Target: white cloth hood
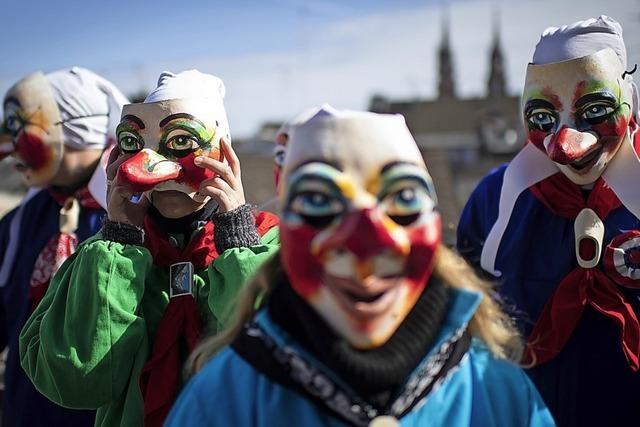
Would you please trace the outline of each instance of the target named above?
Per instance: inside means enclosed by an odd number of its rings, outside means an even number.
[[[52,89],[60,113],[65,145],[77,149],[102,149],[115,140],[115,129],[120,120],[120,116],[123,105],[129,103],[128,99],[109,81],[87,69],[76,67],[57,71],[45,76]]]
[[[197,70],[188,70],[176,74],[168,71],[162,72],[158,80],[157,86],[146,98],[144,103],[151,103],[176,99],[203,99],[210,100],[210,105],[212,109],[216,111],[219,126],[230,141],[230,131],[226,112],[223,101],[225,94],[225,87],[223,81],[219,78],[213,75],[203,73]]]
[[[559,27],[550,27],[544,30],[533,54],[532,64],[539,65],[569,60],[584,57],[606,48],[613,49],[626,70],[627,65],[627,55],[622,33],[622,26],[616,21],[604,14],[597,18],[592,18]]]

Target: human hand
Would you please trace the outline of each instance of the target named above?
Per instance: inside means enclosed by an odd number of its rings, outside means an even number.
[[[245,204],[245,198],[241,178],[240,162],[231,145],[225,138],[221,138],[221,149],[225,162],[216,160],[212,158],[199,156],[194,159],[194,164],[199,167],[205,168],[217,174],[212,178],[204,181],[200,184],[199,194],[203,196],[208,196],[215,200],[219,206],[219,212],[227,212]]]
[[[119,147],[115,146],[112,150],[110,154],[106,170],[107,178],[107,215],[109,220],[127,224],[139,227],[143,226],[144,221],[150,202],[143,193],[135,192],[127,185],[121,182],[118,177],[118,169],[122,163],[133,156],[133,154],[125,154],[120,152]],[[135,203],[132,198],[139,198]]]

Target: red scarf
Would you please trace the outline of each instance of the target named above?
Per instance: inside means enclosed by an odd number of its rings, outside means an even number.
[[[170,299],[158,326],[150,359],[143,368],[139,381],[144,401],[145,426],[153,427],[162,425],[178,393],[181,376],[180,344],[182,339],[189,354],[198,342],[202,328],[200,315],[194,298],[190,295],[182,295]],[[180,262],[191,262],[195,269],[205,269],[218,255],[213,239],[214,227],[213,222],[208,222],[182,251],[172,246],[169,242],[168,235],[147,217],[145,221],[145,244],[151,253],[155,265],[167,269],[173,264]],[[256,226],[261,237],[272,228],[278,225],[278,217],[268,212],[259,212],[256,216]]]
[[[634,372],[640,368],[640,324],[633,309],[617,286],[627,284],[615,282],[601,270],[597,268],[585,268],[578,266],[561,281],[551,298],[547,302],[529,338],[523,359],[523,365],[532,366],[551,360],[562,350],[578,323],[586,306],[590,306],[616,323],[620,329],[621,337],[621,346],[629,365]],[[622,205],[620,201],[603,179],[599,179],[585,201],[580,189],[562,173],[558,173],[530,188],[535,197],[555,214],[568,219],[575,219],[583,208],[592,208],[603,222],[608,214]],[[640,284],[634,284],[637,289]]]
[[[85,186],[70,195],[49,188],[50,194],[57,204],[61,206],[58,233],[51,237],[38,256],[33,268],[28,296],[31,302],[32,311],[37,307],[47,291],[51,279],[67,258],[74,253],[78,245],[78,239],[75,233],[78,225],[79,215],[79,206],[88,209],[102,209]]]

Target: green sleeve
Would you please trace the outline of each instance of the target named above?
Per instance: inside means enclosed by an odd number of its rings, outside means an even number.
[[[140,315],[140,306],[144,291],[145,278],[152,264],[152,257],[145,248],[103,240],[98,237],[85,242],[63,265],[53,279],[45,296],[27,322],[20,336],[20,351],[22,367],[40,392],[53,401],[63,406],[79,408],[97,408],[121,396],[129,382],[134,361],[140,357],[141,346],[147,346],[146,328],[144,320]]]
[[[250,247],[231,248],[222,253],[209,267],[209,280],[210,285],[209,296],[209,307],[217,321],[218,331],[223,330],[229,320],[231,304],[241,288],[265,261],[279,250],[279,230],[275,226],[261,238],[261,244]]]

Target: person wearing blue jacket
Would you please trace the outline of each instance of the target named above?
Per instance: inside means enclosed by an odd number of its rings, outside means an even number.
[[[458,249],[465,258],[497,281],[499,293],[516,317],[519,328],[528,339],[523,362],[558,424],[564,426],[638,425],[640,418],[640,321],[640,274],[640,176],[637,90],[631,76],[636,67],[628,66],[621,26],[610,17],[600,17],[544,31],[528,67],[521,107],[529,139],[512,162],[489,173],[476,188],[463,211],[458,228]]]
[[[187,366],[199,371],[182,392],[167,421],[168,426],[198,425],[269,426],[344,426],[393,425],[414,426],[554,426],[554,421],[529,379],[512,360],[519,357],[521,346],[516,330],[489,294],[490,288],[458,257],[441,245],[441,227],[433,185],[416,144],[401,116],[336,110],[326,106],[310,116],[292,121],[280,191],[281,213],[281,253],[267,261],[236,303],[236,321],[227,331],[204,341],[193,353]],[[255,313],[256,300],[263,306]]]
[[[4,112],[0,135],[0,158],[12,154],[17,170],[30,190],[20,204],[0,220],[0,349],[8,348],[5,376],[5,388],[2,404],[2,423],[3,427],[26,426],[92,426],[95,415],[93,411],[70,410],[56,405],[38,392],[20,366],[18,338],[26,321],[47,290],[51,279],[64,260],[74,252],[79,243],[94,235],[101,227],[106,205],[106,175],[102,161],[107,159],[106,149],[115,139],[115,128],[119,120],[122,106],[129,101],[112,83],[86,69],[76,67],[45,74],[38,72],[21,79],[4,95]]]

